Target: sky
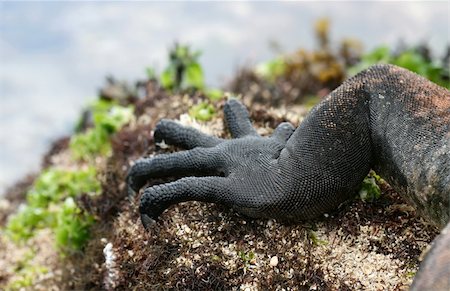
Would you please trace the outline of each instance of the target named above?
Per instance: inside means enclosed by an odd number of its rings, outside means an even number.
[[[300,47],[310,48],[314,47],[313,22],[320,17],[330,17],[332,39],[337,40],[347,37],[357,38],[369,49],[381,44],[397,45],[400,39],[409,44],[416,44],[422,41],[427,41],[436,52],[442,53],[449,42],[449,5],[446,1],[436,2],[236,2],[42,2],[0,2],[0,193],[17,179],[26,174],[38,170],[41,157],[51,142],[60,136],[70,133],[82,107],[95,98],[98,90],[104,83],[105,76],[111,74],[119,79],[132,81],[145,78],[145,68],[151,66],[160,71],[165,67],[167,49],[176,41],[190,44],[204,53],[200,59],[204,68],[207,83],[216,86],[223,85],[241,65],[257,63],[274,57],[274,53],[268,44],[275,41],[286,53]]]

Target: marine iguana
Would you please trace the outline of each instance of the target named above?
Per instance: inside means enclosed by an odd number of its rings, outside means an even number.
[[[232,207],[242,214],[257,218],[273,218],[281,220],[304,220],[316,217],[335,209],[343,202],[352,198],[369,170],[373,169],[382,177],[425,218],[439,228],[443,228],[450,219],[450,92],[443,88],[405,69],[390,65],[375,65],[350,78],[314,107],[297,129],[289,123],[281,123],[270,137],[260,137],[252,126],[247,111],[243,105],[236,100],[229,100],[224,107],[225,119],[233,139],[227,140],[207,135],[169,120],[161,120],[154,131],[155,141],[163,141],[189,150],[138,160],[129,171],[127,181],[130,188],[137,192],[151,178],[170,176],[182,176],[203,175],[202,177],[186,177],[173,182],[146,188],[141,198],[140,211],[143,225],[148,228],[166,208],[176,203],[192,200],[219,203]],[[414,290],[443,287],[450,291],[450,233],[448,225],[423,264],[412,286]]]

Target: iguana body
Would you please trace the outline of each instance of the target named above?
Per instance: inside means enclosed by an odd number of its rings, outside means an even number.
[[[129,185],[136,191],[150,178],[164,176],[211,175],[206,177],[187,177],[174,182],[147,188],[142,196],[140,210],[143,223],[147,227],[169,206],[182,201],[195,200],[225,204],[248,216],[286,220],[301,220],[313,218],[335,209],[343,202],[351,198],[371,168],[391,184],[394,189],[405,198],[428,220],[442,228],[450,219],[450,92],[409,71],[390,65],[376,65],[362,72],[342,84],[313,109],[297,129],[286,123],[280,125],[271,137],[260,137],[252,127],[246,110],[239,102],[232,100],[225,105],[225,116],[230,132],[235,139],[225,140],[205,135],[197,131],[166,120],[160,121],[155,132],[155,139],[178,145],[191,150],[140,160],[134,165],[129,174]],[[449,262],[444,269],[450,279]]]

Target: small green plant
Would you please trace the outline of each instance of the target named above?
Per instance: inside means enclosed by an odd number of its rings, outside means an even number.
[[[439,85],[450,88],[450,83],[444,77],[445,74],[443,65],[436,61],[429,61],[415,49],[409,49],[404,51],[397,55],[392,54],[387,46],[381,46],[362,56],[361,61],[355,66],[350,68],[347,72],[351,75],[353,75],[377,63],[393,64],[405,68],[423,76]]]
[[[406,277],[412,279],[410,278],[414,278],[416,274],[416,272],[414,271],[409,271],[406,273]]]
[[[242,263],[244,267],[244,272],[253,264],[255,263],[255,253],[251,251],[246,252],[244,251],[239,251],[238,254],[239,257],[242,261]]]
[[[188,45],[181,45],[177,43],[173,47],[169,52],[169,63],[167,67],[162,73],[160,78],[162,86],[166,89],[171,90],[193,89],[202,89],[204,86],[204,77],[202,68],[198,60],[201,54],[201,51],[192,51]]]
[[[322,240],[318,238],[317,234],[314,230],[310,229],[307,230],[308,237],[313,244],[317,246],[322,245],[326,245],[329,243],[325,240]]]
[[[26,240],[30,238],[34,235],[36,229],[41,229],[49,225],[52,225],[54,221],[54,217],[46,208],[29,206],[30,205],[22,205],[19,209],[17,213],[10,217],[6,229],[6,234],[12,239],[17,242]]]
[[[198,120],[204,121],[208,121],[212,119],[215,114],[216,113],[214,108],[212,105],[205,102],[202,102],[190,108],[189,113],[190,116]]]
[[[224,92],[222,90],[214,88],[208,88],[210,89],[205,89],[205,94],[211,101],[215,101],[219,100],[224,96]]]
[[[61,208],[56,215],[56,224],[54,229],[56,244],[59,248],[66,251],[75,250],[81,250],[90,237],[90,233],[89,231],[90,227],[95,221],[93,216],[84,212],[77,206],[72,197],[68,197],[64,202]]]
[[[58,202],[63,200],[68,197],[75,197],[82,193],[97,193],[100,189],[100,185],[96,176],[96,171],[94,167],[90,167],[79,171],[70,171],[54,169],[45,170],[38,178],[35,182],[32,189],[27,194],[27,201],[29,206],[46,208],[52,202]]]
[[[325,240],[319,239],[316,232],[318,229],[316,224],[314,223],[309,223],[305,225],[306,230],[306,234],[309,240],[313,245],[318,246],[322,245],[326,245],[329,243]]]
[[[110,151],[110,137],[116,132],[125,124],[131,121],[133,117],[133,107],[131,106],[126,107],[120,106],[111,101],[99,100],[91,106],[94,126],[85,132],[73,135],[70,142],[70,147],[73,157],[77,160],[87,160],[91,159],[97,155],[107,155]]]
[[[391,63],[398,66],[403,67],[423,76],[434,82],[439,85],[446,87],[450,89],[450,84],[448,80],[444,80],[443,75],[444,68],[439,64],[435,62],[430,62],[425,59],[421,54],[414,50],[409,50],[402,53],[398,56],[393,59]]]
[[[359,196],[361,200],[368,202],[372,202],[380,198],[381,196],[381,190],[378,184],[378,183],[382,183],[384,182],[379,175],[378,175],[373,171],[371,171],[368,176],[364,179],[361,185],[361,187],[359,191]]]
[[[280,56],[268,61],[262,63],[258,65],[257,66],[255,70],[256,73],[263,78],[273,82],[278,78],[284,75],[286,70],[286,62],[285,58]]]
[[[56,243],[60,248],[73,249],[80,249],[86,241],[88,237],[88,229],[94,219],[81,211],[76,205],[73,199],[84,193],[86,194],[95,195],[100,192],[101,186],[97,179],[95,168],[90,167],[84,170],[74,171],[68,171],[52,169],[43,172],[35,182],[32,189],[27,193],[27,204],[20,207],[19,211],[9,219],[6,229],[6,233],[15,241],[25,241],[34,235],[36,229],[49,228],[53,229],[56,236]]]
[[[163,88],[169,91],[174,91],[193,90],[202,92],[209,100],[214,101],[220,100],[224,95],[222,90],[205,86],[203,69],[199,61],[201,55],[201,51],[193,51],[189,45],[184,45],[176,43],[169,51],[168,58],[168,65],[158,77],[157,71],[152,67],[147,67],[146,73],[149,80],[155,80],[159,81]]]
[[[239,250],[238,255],[241,259],[242,260],[246,263],[250,263],[250,261],[252,261],[255,257],[254,253],[251,251],[248,252],[240,251]]]

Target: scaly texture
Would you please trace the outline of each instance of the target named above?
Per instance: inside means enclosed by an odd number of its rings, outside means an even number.
[[[270,137],[260,137],[251,125],[247,111],[238,101],[230,100],[225,106],[225,118],[232,136],[236,139],[226,140],[207,136],[197,131],[166,120],[160,121],[155,132],[155,139],[184,147],[189,151],[157,156],[137,161],[130,171],[128,178],[129,187],[138,191],[149,178],[165,176],[211,175],[204,177],[189,177],[170,183],[147,188],[142,195],[140,209],[143,224],[147,227],[170,205],[184,201],[193,200],[225,204],[248,216],[260,218],[274,218],[284,220],[301,220],[313,218],[337,208],[339,204],[353,197],[361,182],[371,168],[388,181],[394,189],[411,203],[419,213],[437,226],[442,227],[449,221],[450,209],[450,92],[409,71],[390,65],[376,65],[362,72],[345,82],[314,108],[295,131],[292,125],[285,123],[280,125]],[[445,270],[450,273],[449,266]]]
[[[450,290],[450,222],[442,231],[442,233],[432,242],[432,246],[424,261],[420,267],[420,271],[415,278],[410,290],[410,291],[431,290]]]

